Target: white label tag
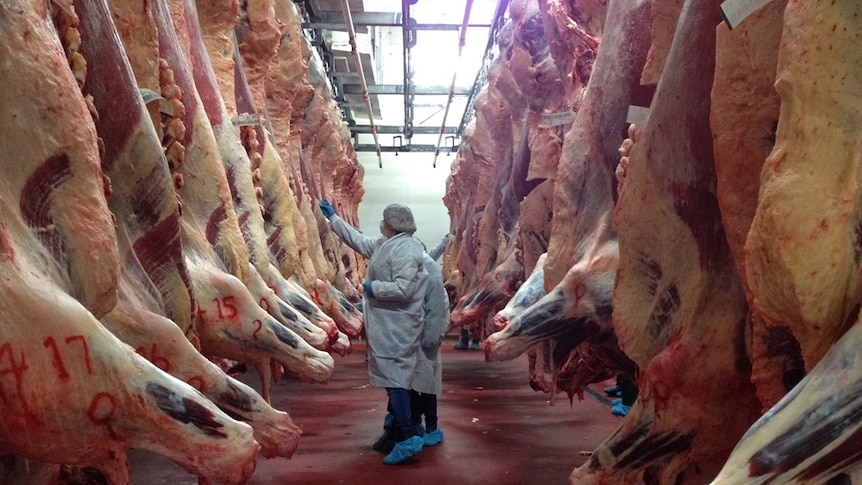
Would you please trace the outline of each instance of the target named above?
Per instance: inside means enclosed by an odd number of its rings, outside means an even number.
[[[231,119],[234,126],[254,126],[261,125],[261,116],[254,114],[242,114]]]
[[[567,112],[547,113],[542,114],[542,124],[545,126],[555,126],[562,125],[570,123],[575,120],[576,112],[574,111],[565,111]]]
[[[747,17],[755,11],[771,0],[726,0],[720,4],[720,12],[726,23],[729,29],[733,29],[737,26]]]
[[[628,109],[626,118],[626,122],[632,124],[645,124],[649,116],[650,109],[646,107],[635,106],[631,105]]]
[[[142,97],[145,104],[148,104],[154,101],[159,100],[165,99],[160,95],[152,90],[145,88],[140,88],[139,91]]]

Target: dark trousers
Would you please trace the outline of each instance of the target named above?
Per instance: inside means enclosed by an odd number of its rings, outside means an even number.
[[[617,375],[617,386],[621,392],[622,404],[629,406],[633,405],[637,398],[638,394],[638,389],[634,381],[624,374]]]
[[[413,426],[422,424],[422,418],[424,414],[426,432],[430,432],[437,429],[437,398],[436,394],[425,394],[410,390],[412,422]]]

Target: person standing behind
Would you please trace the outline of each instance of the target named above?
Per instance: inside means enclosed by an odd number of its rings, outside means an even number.
[[[442,431],[438,428],[437,409],[437,397],[442,391],[442,362],[440,348],[441,343],[449,324],[449,301],[440,267],[436,261],[448,240],[448,235],[443,238],[440,244],[424,255],[424,267],[429,275],[424,300],[424,323],[416,375],[410,392],[414,427],[421,425],[424,415],[426,433],[423,438],[425,446],[434,446],[443,441]]]
[[[399,464],[421,452],[424,442],[417,428],[412,425],[410,395],[417,366],[420,341],[423,325],[423,307],[428,275],[423,262],[424,249],[421,243],[412,236],[416,229],[412,213],[408,207],[400,204],[391,204],[384,209],[380,229],[382,236],[377,238],[366,236],[338,217],[328,200],[324,199],[319,204],[322,212],[330,221],[334,233],[354,250],[369,259],[363,284],[363,312],[367,342],[367,358],[370,385],[386,388],[389,401],[388,406],[394,418],[390,436],[396,444],[384,459],[385,464]]]

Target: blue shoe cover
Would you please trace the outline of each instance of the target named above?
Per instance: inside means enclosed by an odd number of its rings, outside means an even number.
[[[453,345],[453,349],[458,350],[466,350],[470,347],[467,343],[463,342],[459,342]]]
[[[433,431],[432,431],[424,436],[423,441],[424,439],[424,446],[433,446],[437,445],[442,442],[444,438],[442,432],[439,428]]]
[[[607,396],[618,397],[618,392],[620,392],[619,388],[616,386],[610,386],[612,387],[608,387],[604,388],[604,392]]]
[[[394,417],[395,416],[388,412],[384,419],[384,426],[383,424],[384,429],[386,429],[391,428],[394,424]]]
[[[424,444],[423,438],[418,436],[413,436],[408,439],[397,443],[390,453],[384,458],[384,464],[392,465],[401,463],[416,455],[421,452]]]
[[[630,411],[631,407],[620,403],[611,407],[611,413],[618,416],[626,416],[629,411]]]
[[[471,344],[469,348],[471,349],[469,350],[481,350],[481,348],[480,343],[476,341]]]
[[[614,406],[618,405],[622,403],[622,398],[616,398],[611,401],[612,406]]]

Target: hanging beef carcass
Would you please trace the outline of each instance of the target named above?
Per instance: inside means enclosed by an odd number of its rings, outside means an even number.
[[[757,206],[761,169],[774,144],[780,101],[774,87],[776,66],[786,1],[773,1],[749,16],[731,31],[722,23],[717,29],[716,73],[711,98],[712,107],[710,119],[713,133],[717,181],[717,191],[725,233],[745,290],[751,313],[751,341],[752,381],[757,387],[758,396],[766,410],[774,404],[805,374],[799,346],[788,327],[766,324],[754,304],[754,297],[747,283],[744,246]]]
[[[111,228],[113,216],[106,207],[105,197],[110,191],[110,181],[102,175],[91,118],[80,98],[80,90],[69,72],[69,64],[63,56],[46,11],[32,11],[33,5],[22,6],[10,1],[3,7],[20,12],[17,17],[3,16],[2,40],[3,108],[10,120],[2,126],[6,130],[0,148],[4,150],[3,193],[13,194],[26,223],[37,231],[39,240],[68,272],[72,294],[94,315],[101,316],[116,304],[119,270],[115,231],[75,230],[82,227]],[[67,22],[61,35],[70,38],[67,43],[74,74],[83,82],[86,63],[78,51],[78,31]],[[40,51],[46,51],[40,62],[25,61]],[[23,37],[31,28],[34,40],[28,44]],[[52,116],[53,112],[64,112],[66,117]],[[30,144],[24,140],[41,140],[43,134],[45,140]],[[27,81],[15,81],[15,75],[19,75]],[[22,159],[14,150],[29,155]],[[38,69],[47,69],[51,74],[41,73]],[[28,67],[18,67],[17,63],[26,63]]]
[[[109,333],[83,305],[70,296],[72,284],[79,284],[70,274],[93,274],[100,290],[105,290],[103,275],[120,273],[114,228],[102,196],[106,181],[100,173],[98,144],[92,119],[69,68],[47,10],[36,5],[6,2],[1,8],[18,12],[0,19],[2,36],[0,78],[5,88],[0,96],[4,112],[15,113],[3,126],[5,141],[31,133],[29,139],[42,141],[34,145],[0,143],[0,157],[6,168],[0,198],[0,295],[4,325],[0,348],[7,370],[2,392],[5,402],[1,440],[4,450],[42,461],[100,468],[111,483],[128,483],[128,467],[124,451],[128,446],[156,450],[207,479],[224,483],[243,483],[253,470],[258,447],[249,427],[231,420],[191,387],[163,373]],[[73,8],[55,8],[69,57],[75,55],[76,73],[84,83],[83,56],[78,55],[79,37]],[[77,250],[95,240],[99,241],[98,257],[73,271],[68,265],[81,264]],[[70,220],[88,222],[83,232],[64,223]],[[114,270],[98,267],[115,264]],[[63,255],[66,246],[74,251]],[[45,163],[43,150],[50,155]]]
[[[859,39],[859,6],[854,2],[841,2],[821,6],[815,23],[801,20],[808,14],[803,5],[794,2],[787,7],[775,87],[782,100],[775,148],[764,164],[757,210],[746,243],[746,271],[757,309],[769,324],[787,326],[799,342],[806,368],[812,368],[830,346],[856,319],[862,297],[862,259],[860,255],[858,214],[861,203],[857,188],[859,160],[858,52],[841,44]]]
[[[715,191],[715,173],[709,117],[715,54],[715,28],[719,21],[715,1],[688,0],[683,7],[670,52],[642,134],[632,149],[614,218],[619,234],[620,260],[614,303],[614,324],[622,349],[640,367],[638,400],[619,427],[595,451],[589,461],[572,473],[570,483],[633,483],[639,475],[651,483],[702,483],[711,479],[745,429],[758,416],[760,405],[754,394],[744,342],[747,333],[748,313],[741,284],[723,232]]]
[[[783,13],[783,25],[775,86],[781,100],[775,146],[762,168],[760,199],[747,243],[748,274],[757,307],[772,325],[787,324],[800,342],[810,373],[748,430],[713,483],[847,483],[858,479],[860,450],[859,439],[859,347],[861,326],[858,320],[858,226],[860,145],[862,69],[857,45],[862,38],[862,7],[856,2],[811,3],[790,1]],[[781,218],[794,219],[792,225]]]

